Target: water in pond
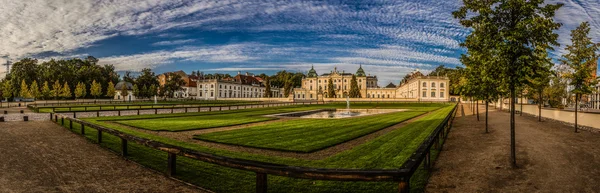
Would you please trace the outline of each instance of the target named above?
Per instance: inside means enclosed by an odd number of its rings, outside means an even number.
[[[349,110],[345,109],[338,109],[334,110],[328,110],[308,112],[302,112],[286,114],[281,116],[289,116],[303,118],[321,118],[319,119],[328,118],[344,118],[362,116],[378,114],[396,112],[406,111],[406,109],[353,109]]]

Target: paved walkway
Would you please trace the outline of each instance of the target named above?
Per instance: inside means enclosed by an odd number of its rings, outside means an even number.
[[[553,122],[537,122],[537,118],[516,115],[517,168],[513,168],[509,162],[510,142],[509,113],[495,111],[490,106],[489,133],[485,133],[485,106],[480,106],[480,121],[476,122],[476,116],[472,115],[467,103],[464,109],[466,116],[457,118],[453,128],[433,169],[433,174],[426,188],[426,192],[600,192],[599,186],[600,180],[600,134],[587,132],[574,133],[572,127]]]
[[[48,121],[38,121],[34,122],[5,122],[0,124],[0,192],[200,192],[200,190],[168,178],[160,174],[148,170],[121,158],[117,155],[106,150],[63,128]]]

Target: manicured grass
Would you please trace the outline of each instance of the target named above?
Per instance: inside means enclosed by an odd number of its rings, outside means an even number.
[[[255,101],[162,101],[162,102],[155,104],[152,102],[143,102],[127,103],[105,104],[77,104],[54,106],[43,106],[37,107],[41,113],[48,113],[52,112],[52,108],[55,108],[55,112],[75,111],[80,112],[86,111],[109,110],[125,110],[129,109],[134,110],[138,109],[161,108],[171,108],[178,105],[180,106],[185,105],[199,106],[206,107],[212,106],[243,105],[259,104],[261,102]]]
[[[169,144],[204,152],[230,157],[297,166],[337,168],[399,168],[415,150],[425,137],[429,135],[451,110],[453,107],[446,107],[425,116],[421,119],[395,131],[349,150],[326,159],[314,161],[226,151],[227,150],[209,148],[195,144],[183,142],[168,138],[140,132],[122,127],[109,124],[99,120],[91,119],[85,119],[92,123],[115,129],[133,135]],[[182,157],[177,157],[177,173],[175,177],[217,192],[254,192],[256,175],[250,172],[232,169]],[[268,192],[332,192],[336,193],[349,192],[387,193],[397,192],[397,182],[341,182],[297,179],[268,175]],[[148,167],[162,172],[166,171],[167,153],[152,149],[133,143],[128,143],[129,153],[128,159],[135,161]],[[424,184],[427,180],[429,174],[421,167],[411,179],[411,192],[422,192]],[[120,138],[103,133],[103,141],[101,145],[120,153]],[[86,137],[95,142],[97,132],[93,129],[86,126]],[[80,129],[79,125],[74,124],[74,132],[79,133]],[[433,159],[438,151],[432,151]],[[68,129],[68,121],[64,122]]]
[[[195,136],[196,139],[238,145],[286,151],[303,152],[312,152],[354,139],[385,128],[425,113],[421,111],[405,111],[352,118],[336,119],[296,119],[283,122],[274,123],[242,129],[204,134]]]

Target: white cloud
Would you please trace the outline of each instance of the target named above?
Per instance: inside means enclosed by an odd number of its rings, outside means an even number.
[[[151,45],[155,46],[167,46],[176,45],[185,44],[197,41],[194,39],[183,39],[181,40],[176,40],[166,41],[162,41],[156,42]]]

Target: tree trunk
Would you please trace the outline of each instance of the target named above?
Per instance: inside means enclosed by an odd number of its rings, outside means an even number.
[[[523,114],[523,95],[521,90],[521,94],[519,102],[520,100],[520,116],[524,115]]]
[[[540,89],[539,92],[538,113],[538,121],[540,122],[542,121],[541,116],[541,110],[543,101],[542,99],[543,93],[543,89]]]
[[[488,132],[488,108],[489,104],[488,106],[488,101],[486,101],[486,111],[485,115],[486,113],[485,118],[486,118],[485,123],[486,121],[485,129],[487,134]]]
[[[476,102],[476,107],[475,105],[477,116],[477,121],[481,120],[479,118],[479,113],[478,108],[479,110],[478,105],[478,99]]]
[[[472,115],[475,115],[475,110],[473,102],[473,97],[471,97],[471,102],[470,100],[471,104],[471,107]]]
[[[579,94],[576,94],[575,99],[576,100],[575,103],[576,103],[575,108],[575,133],[579,132],[578,131],[578,106],[579,98]]]
[[[516,156],[515,137],[515,104],[516,92],[514,88],[515,87],[512,87],[510,93],[511,96],[510,101],[510,123],[511,143],[511,155],[510,157],[513,167],[515,167],[517,166],[516,161]]]

